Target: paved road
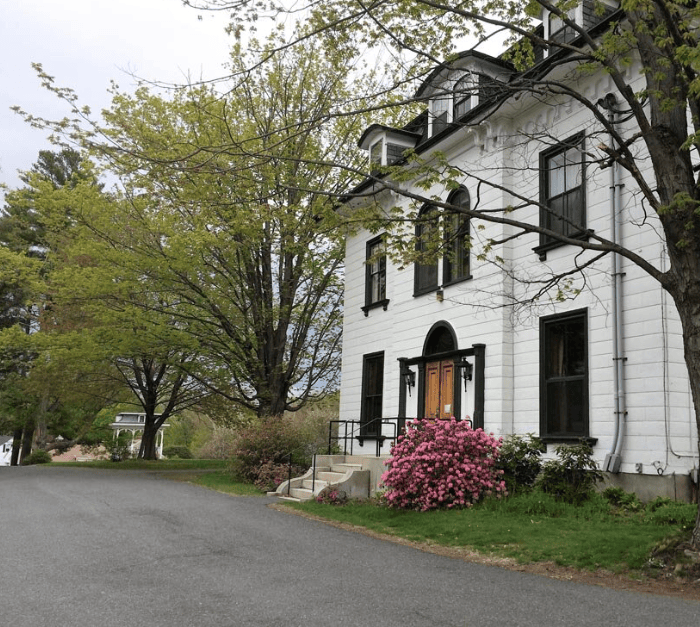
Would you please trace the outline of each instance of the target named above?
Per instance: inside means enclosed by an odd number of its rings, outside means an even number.
[[[0,468],[0,624],[15,627],[158,626],[425,627],[535,626],[699,627],[700,603],[618,591],[543,578],[449,559],[335,528],[265,507],[271,499],[231,497],[190,485],[169,481],[153,474],[74,468]]]

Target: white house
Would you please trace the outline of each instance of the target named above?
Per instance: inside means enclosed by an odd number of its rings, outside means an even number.
[[[411,147],[420,161],[437,163],[441,159],[457,170],[455,187],[437,177],[426,193],[420,176],[408,183],[385,173],[370,177],[350,193],[344,210],[351,213],[369,202],[419,218],[416,225],[419,246],[432,246],[429,234],[438,232],[448,242],[434,263],[398,264],[384,251],[385,232],[355,231],[347,239],[345,309],[339,433],[351,462],[369,468],[364,456],[388,456],[390,445],[406,419],[456,416],[497,435],[535,433],[547,443],[549,457],[557,446],[586,438],[593,446],[595,458],[613,481],[647,499],[659,494],[687,499],[698,482],[698,442],[677,311],[662,287],[636,265],[614,255],[602,256],[534,233],[518,236],[516,227],[451,213],[439,203],[489,210],[575,238],[590,238],[593,232],[620,243],[663,268],[667,257],[660,225],[644,209],[623,169],[600,166],[597,144],[610,141],[591,111],[562,89],[559,95],[536,96],[512,85],[529,79],[502,59],[469,50],[434,69],[416,93],[427,104],[424,112],[402,129],[372,124],[358,141],[372,163],[417,168],[404,154]],[[562,51],[539,49],[530,75],[557,80],[594,102],[625,138],[635,132],[621,108],[622,100],[608,74],[578,72]],[[570,15],[577,23],[592,27],[614,14],[613,4],[604,16],[593,16],[593,0],[584,0]],[[543,35],[574,42],[576,35],[559,20],[543,16]],[[641,82],[639,66],[628,67],[628,80]],[[377,487],[379,471],[375,465],[369,490]],[[432,199],[427,203],[415,203],[410,194]],[[565,275],[575,265],[584,268],[580,274]],[[333,467],[333,458],[318,463]]]
[[[11,460],[13,440],[13,436],[6,436],[0,435],[0,466],[10,466]]]

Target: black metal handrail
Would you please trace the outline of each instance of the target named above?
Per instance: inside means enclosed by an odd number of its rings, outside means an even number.
[[[290,452],[281,459],[287,462],[288,471],[287,484],[287,496],[291,495],[292,467],[292,461],[294,452],[301,449],[295,449],[295,451]],[[312,458],[312,494],[315,490],[316,461],[317,454],[313,453]]]
[[[345,454],[353,455],[353,447],[355,439],[376,439],[376,456],[379,457],[381,453],[381,449],[385,440],[388,439],[395,442],[397,438],[399,418],[377,418],[370,421],[348,420],[336,420],[330,421],[329,426],[328,455],[332,454],[332,445],[334,440],[340,447],[340,442],[343,442],[343,450]],[[382,425],[389,425],[393,430],[393,435],[389,437],[383,435],[383,429]],[[350,450],[348,454],[348,440],[350,443]],[[336,425],[335,434],[334,433],[334,425]]]

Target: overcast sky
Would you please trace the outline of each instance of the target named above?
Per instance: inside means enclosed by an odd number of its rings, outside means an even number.
[[[231,42],[225,32],[226,16],[222,14],[207,14],[199,21],[197,12],[182,6],[181,0],[0,0],[0,181],[13,188],[20,185],[16,170],[28,170],[36,160],[40,149],[50,149],[45,132],[30,128],[10,107],[16,105],[33,114],[51,118],[62,118],[70,112],[51,94],[42,88],[31,66],[31,62],[40,62],[58,86],[74,88],[81,102],[97,112],[109,105],[108,89],[113,78],[124,90],[133,88],[134,81],[125,71],[150,79],[183,83],[187,76],[213,78],[221,76]]]

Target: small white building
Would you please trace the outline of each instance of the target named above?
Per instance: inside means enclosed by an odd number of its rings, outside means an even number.
[[[136,455],[139,451],[141,439],[139,436],[144,430],[146,417],[145,413],[137,413],[123,412],[116,415],[114,421],[110,424],[110,428],[114,430],[114,439],[118,438],[121,432],[127,432],[131,434],[130,451],[130,455]],[[157,456],[162,457],[164,438],[164,429],[170,426],[169,423],[164,423],[159,429],[157,436],[156,444]]]

